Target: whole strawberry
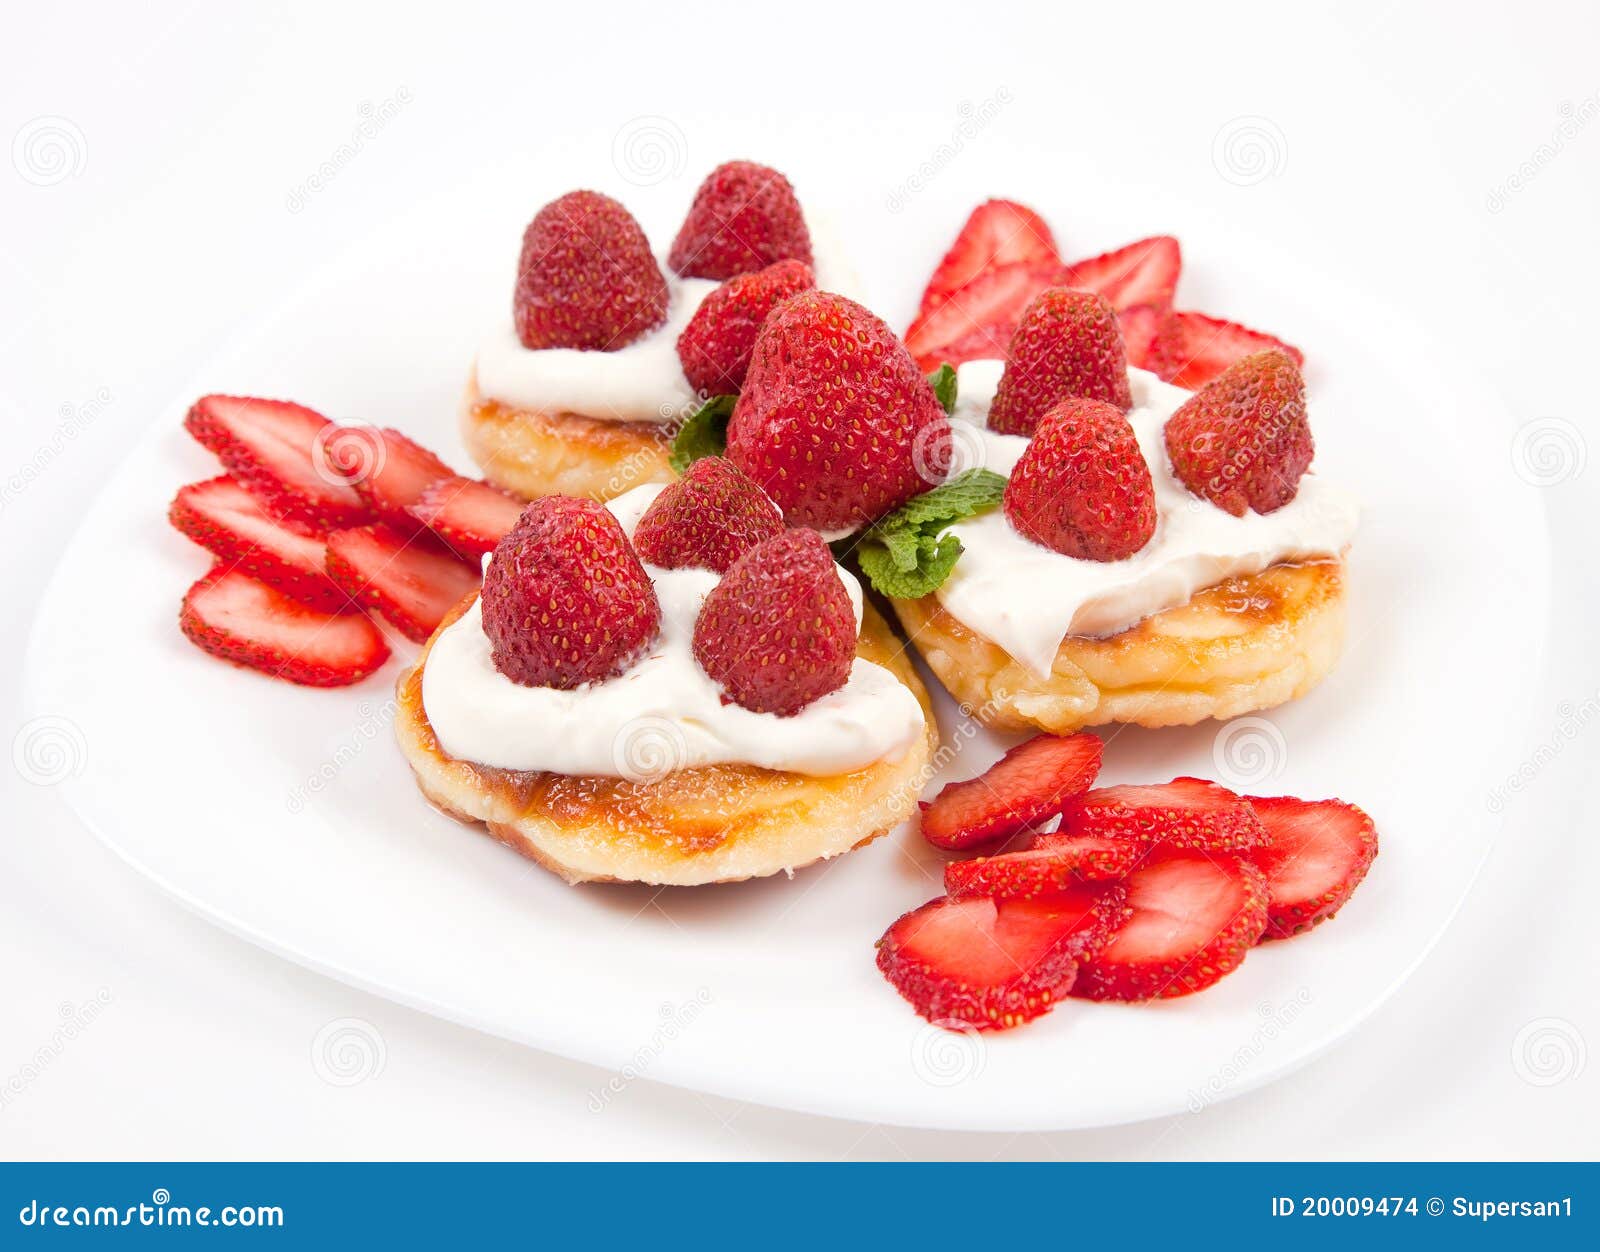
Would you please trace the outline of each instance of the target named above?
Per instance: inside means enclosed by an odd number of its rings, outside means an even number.
[[[1131,556],[1144,547],[1155,531],[1156,513],[1152,476],[1128,420],[1118,410],[1102,401],[1076,398],[1059,401],[1039,422],[1033,438],[1013,470],[1004,493],[1003,508],[1013,527],[1024,537],[1070,557],[1096,561],[1115,561]]]
[[[738,392],[744,383],[756,337],[768,314],[784,300],[816,285],[811,269],[803,260],[784,260],[754,272],[737,275],[710,293],[700,305],[677,341],[677,351],[685,376],[694,390],[706,397]]]
[[[635,550],[643,561],[661,568],[701,568],[723,573],[745,552],[784,530],[782,518],[772,500],[730,461],[720,457],[705,457],[694,462],[682,478],[666,487],[649,506],[636,526],[633,538]]]
[[[930,463],[950,432],[945,412],[904,346],[878,317],[844,296],[812,291],[791,298],[771,314],[758,336],[746,380],[728,427],[727,455],[777,502],[788,522],[828,531],[855,528],[877,519],[932,486]]]
[[[1104,298],[1092,292],[1056,287],[1041,292],[1027,307],[1009,345],[1005,370],[988,416],[988,427],[1003,434],[1031,435],[1044,414],[1059,401],[1073,396],[1105,402],[1124,414],[1131,406],[1126,354],[1115,311]]]
[[[494,665],[506,676],[521,685],[569,689],[613,676],[625,669],[656,636],[661,612],[652,584],[613,514],[595,501],[553,496],[534,501],[496,547],[484,579],[481,600],[484,629],[491,642]]]
[[[1237,517],[1252,509],[1259,513],[1269,513],[1294,500],[1301,479],[1313,457],[1314,446],[1307,416],[1304,380],[1294,360],[1282,351],[1270,350],[1249,355],[1226,369],[1181,406],[1165,424],[1165,445],[1175,474],[1190,491]]]
[[[828,548],[814,530],[792,529],[766,540],[741,556],[706,598],[696,623],[693,640],[694,655],[705,672],[723,687],[726,698],[752,711],[789,716],[846,683],[853,663],[857,632],[853,608]]]
[[[669,253],[669,265],[678,275],[721,280],[763,268],[783,259],[796,259],[810,266],[813,260],[809,232],[794,189],[782,173],[763,165],[743,160],[724,163],[712,171],[701,185]]]
[[[593,191],[573,191],[542,208],[525,231],[512,307],[517,334],[524,347],[614,351],[635,341],[664,322],[669,308],[666,282],[641,228],[620,202]]]

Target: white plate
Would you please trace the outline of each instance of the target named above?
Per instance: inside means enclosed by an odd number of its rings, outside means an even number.
[[[781,1107],[916,1126],[1004,1130],[1085,1127],[1165,1114],[1238,1093],[1287,1072],[1352,1028],[1404,980],[1448,923],[1486,852],[1495,821],[1485,794],[1515,768],[1511,715],[1534,685],[1546,632],[1547,544],[1541,507],[1513,471],[1509,446],[1459,361],[1434,356],[1411,328],[1302,262],[1210,233],[1184,284],[1189,304],[1257,315],[1310,346],[1318,471],[1355,486],[1368,507],[1352,559],[1352,630],[1346,658],[1325,686],[1297,704],[1233,727],[1112,734],[1105,780],[1160,780],[1184,772],[1235,779],[1247,789],[1354,799],[1376,815],[1384,849],[1366,883],[1337,921],[1304,938],[1256,950],[1240,972],[1201,996],[1150,1008],[1070,1003],[1031,1027],[977,1040],[927,1028],[877,975],[871,945],[896,915],[938,892],[939,859],[904,831],[794,879],[703,889],[573,888],[424,805],[389,737],[390,688],[401,661],[357,689],[323,693],[276,683],[205,658],[178,634],[178,599],[207,561],[163,520],[173,489],[216,468],[179,429],[184,405],[206,389],[295,397],[336,417],[394,424],[467,467],[455,431],[455,405],[476,338],[507,302],[520,220],[559,184],[527,194],[454,193],[373,234],[174,400],[90,510],[41,608],[29,660],[29,710],[82,768],[62,789],[89,826],[130,864],[219,925],[314,969],[437,1015],[616,1071]],[[982,188],[954,188],[902,215],[856,206],[845,231],[895,319],[909,310],[938,246],[905,245],[907,230],[940,237]],[[654,232],[670,228],[693,183],[628,194]],[[1125,241],[1137,197],[1100,196],[1106,246]],[[980,734],[957,755],[950,776],[974,774],[1005,746]],[[946,730],[957,724],[950,701],[939,700]]]

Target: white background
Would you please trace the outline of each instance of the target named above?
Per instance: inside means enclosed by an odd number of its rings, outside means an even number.
[[[440,1023],[282,963],[186,914],[96,845],[51,791],[0,760],[1,1156],[12,1157],[1336,1158],[1593,1157],[1600,1092],[1596,919],[1600,666],[1594,508],[1600,488],[1600,422],[1592,398],[1600,202],[1600,11],[1587,4],[1452,7],[1435,18],[1382,6],[1119,7],[1046,15],[997,4],[899,7],[879,19],[860,4],[696,14],[690,4],[511,10],[369,7],[37,6],[8,16],[0,70],[0,273],[0,523],[5,562],[0,748],[18,736],[20,663],[31,611],[82,505],[196,368],[295,282],[432,186],[541,149],[541,136],[572,126],[615,137],[643,118],[668,118],[695,169],[741,154],[791,168],[847,149],[885,200],[987,100],[1003,104],[936,172],[983,195],[1007,192],[998,149],[1053,152],[1062,177],[1148,188],[1151,214],[1126,233],[1187,226],[1160,215],[1163,188],[1180,187],[1189,212],[1315,256],[1428,333],[1454,343],[1503,411],[1507,464],[1520,426],[1539,421],[1556,578],[1553,638],[1509,637],[1504,650],[1549,649],[1527,741],[1526,786],[1508,796],[1506,829],[1454,925],[1413,980],[1351,1039],[1285,1082],[1192,1115],[1096,1132],[984,1136],[905,1131],[775,1112],[633,1081],[595,1113],[590,1099],[612,1076]],[[317,1039],[350,1018],[382,1051],[379,1072],[341,1087],[313,1059]],[[1488,654],[1466,674],[1488,722],[1515,702]],[[917,218],[915,196],[905,210],[907,242],[933,260],[957,223]],[[39,1065],[63,1011],[100,998],[100,1016]],[[311,176],[347,146],[358,151],[318,188]],[[106,604],[106,666],[116,665],[116,604]],[[1226,141],[1242,130],[1258,138],[1259,166]],[[1070,237],[1071,203],[1041,206]],[[184,761],[171,761],[175,805],[181,804]],[[903,323],[915,292],[882,310]]]

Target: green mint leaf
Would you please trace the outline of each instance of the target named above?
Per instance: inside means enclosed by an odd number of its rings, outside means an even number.
[[[972,469],[964,472],[927,492],[913,498],[900,508],[879,521],[869,530],[869,534],[907,528],[922,528],[931,523],[955,521],[993,509],[1002,502],[1007,480],[1004,476],[985,469]]]
[[[950,416],[954,411],[957,399],[957,371],[948,363],[942,363],[937,370],[927,375],[927,379],[946,414]]]
[[[720,456],[725,452],[727,428],[737,397],[733,395],[722,395],[711,398],[683,422],[674,437],[669,458],[672,469],[681,474],[696,460],[709,456]]]
[[[935,591],[948,577],[962,551],[960,541],[953,534],[929,543],[925,563],[910,571],[903,571],[896,567],[887,549],[881,546],[864,544],[855,550],[861,572],[881,594],[898,599],[918,599]]]
[[[862,572],[879,592],[892,598],[913,599],[932,593],[948,579],[963,549],[955,535],[944,533],[953,522],[991,510],[1001,503],[1007,479],[989,470],[973,469],[913,499],[869,528],[861,537],[854,550]]]

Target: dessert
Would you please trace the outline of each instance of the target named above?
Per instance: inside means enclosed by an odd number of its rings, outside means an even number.
[[[1127,364],[1116,312],[1102,295],[1048,287],[1023,310],[1003,361],[971,360],[958,369],[953,441],[996,487],[987,498],[923,527],[919,541],[947,545],[939,561],[886,572],[880,547],[895,515],[865,535],[861,566],[892,601],[905,631],[950,692],[992,727],[1066,732],[1111,721],[1163,726],[1233,716],[1298,697],[1320,681],[1338,658],[1344,627],[1343,553],[1356,527],[1357,507],[1347,495],[1309,472],[1312,444],[1299,365],[1278,349],[1241,358],[1193,394]]]
[[[510,318],[482,345],[467,392],[461,426],[468,449],[490,482],[527,499],[554,493],[608,500],[638,485],[672,478],[671,443],[677,426],[709,398],[731,392],[761,319],[779,299],[811,286],[850,288],[855,282],[782,173],[751,161],[732,161],[720,166],[702,183],[664,260],[656,259],[639,225],[619,202],[592,191],[571,192],[541,209],[525,235]]]
[[[1201,992],[1238,968],[1256,943],[1299,934],[1332,917],[1349,899],[1377,853],[1377,834],[1370,817],[1343,801],[1242,797],[1204,779],[1180,778],[1163,785],[1125,785],[1089,791],[1096,768],[1077,769],[1070,778],[1017,765],[1038,753],[1046,762],[1089,734],[1066,737],[1037,736],[976,778],[948,785],[923,811],[924,832],[936,846],[964,848],[1004,839],[1051,816],[1059,819],[1059,830],[1034,835],[1026,847],[945,865],[946,894],[911,911],[890,926],[878,944],[877,966],[894,988],[933,1024],[956,1030],[1012,1028],[1049,1011],[1064,998],[1139,1002]],[[949,804],[936,831],[928,830],[929,816]],[[976,812],[965,797],[982,793],[988,797]],[[1097,767],[1099,754],[1091,750],[1076,757]]]
[[[782,528],[776,508],[726,461],[699,461],[681,483],[641,486],[604,505],[557,496],[533,502],[490,559],[483,592],[454,609],[398,682],[397,738],[423,792],[434,804],[572,881],[630,881],[681,885],[736,880],[789,871],[871,841],[901,821],[921,787],[936,739],[924,692],[902,648],[812,530]]]

